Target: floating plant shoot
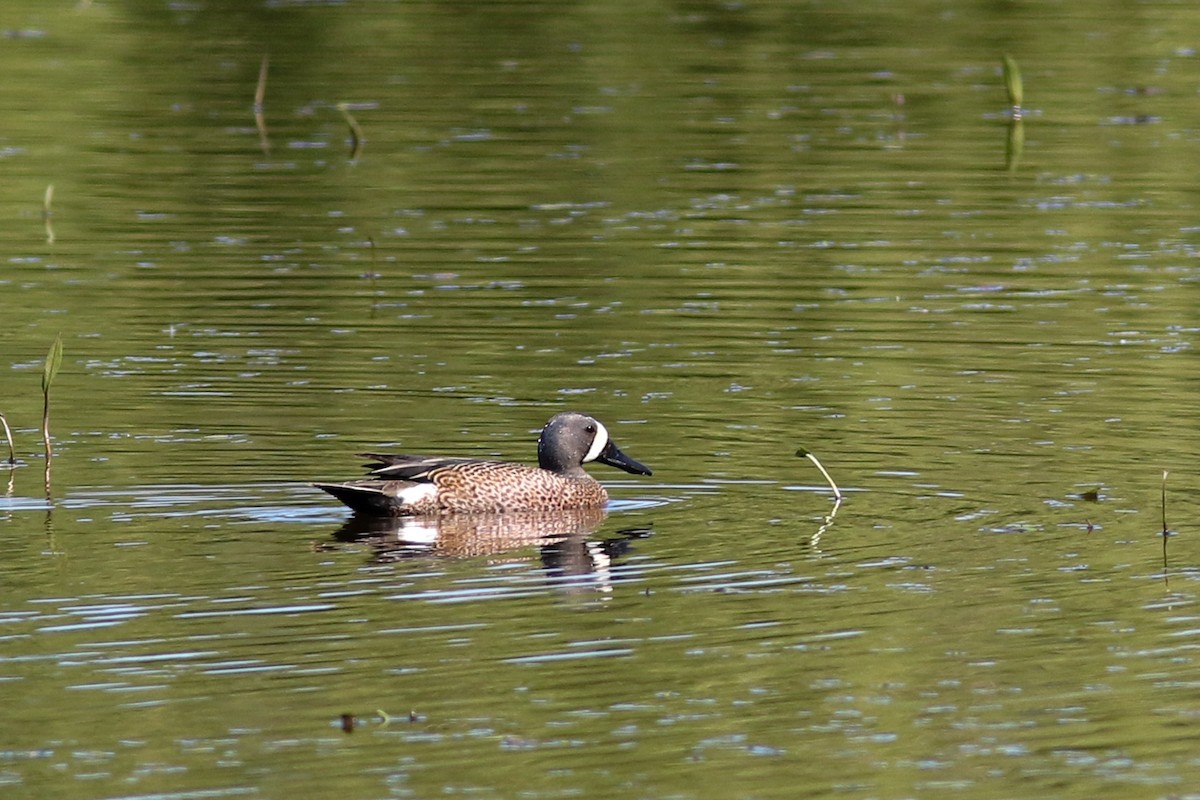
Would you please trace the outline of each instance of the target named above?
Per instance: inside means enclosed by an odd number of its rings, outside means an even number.
[[[1166,517],[1166,497],[1165,488],[1168,475],[1168,471],[1164,470],[1162,474],[1161,489],[1161,504],[1162,526],[1162,535],[1165,537],[1169,536],[1169,530]]]
[[[810,544],[814,549],[819,548],[821,538],[825,532],[832,524],[842,502],[842,495],[838,487],[816,456],[806,449],[802,447],[796,451],[796,456],[809,459],[822,474],[834,492],[835,500],[834,504],[818,529],[810,539]]]
[[[1013,119],[1018,120],[1022,118],[1023,88],[1023,83],[1019,67],[1015,59],[1007,53],[1002,56],[1003,72],[1008,98]]]
[[[0,424],[3,428],[8,448],[8,456],[7,463],[14,466],[16,462],[11,430],[4,414],[0,411]]]
[[[1168,585],[1168,565],[1167,546],[1170,535],[1166,517],[1166,484],[1168,471],[1164,470],[1162,474],[1161,489],[1162,539],[1164,584]]]
[[[799,448],[796,453],[797,456],[809,459],[817,468],[828,482],[834,493],[836,499],[839,501],[843,498],[840,490],[829,474],[814,454],[804,448]]]
[[[262,57],[254,99],[253,111],[256,125],[260,139],[260,146],[265,156],[270,154],[270,145],[265,120],[264,105],[269,63],[269,54],[264,53]]]
[[[1011,172],[1016,170],[1023,150],[1024,142],[1024,134],[1022,118],[1023,112],[1023,84],[1019,67],[1015,59],[1007,53],[1002,56],[1003,72],[1010,110],[1009,124],[1006,145],[1006,168]]]
[[[42,375],[43,409],[42,431],[45,447],[47,463],[53,456],[51,440],[49,430],[50,408],[50,389],[61,365],[63,352],[62,337],[60,332],[52,344],[46,358]]]
[[[351,150],[349,159],[352,163],[357,161],[361,152],[364,139],[363,131],[361,127],[349,110],[349,104],[343,102],[337,104],[336,108],[343,116],[349,126],[351,137]]]
[[[53,229],[51,220],[52,216],[52,204],[54,192],[54,185],[49,183],[44,191],[42,216],[45,228],[47,244],[54,244],[56,238]]]

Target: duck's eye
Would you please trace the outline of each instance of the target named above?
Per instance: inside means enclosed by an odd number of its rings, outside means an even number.
[[[593,434],[596,432],[596,428],[593,424],[588,424],[585,428],[586,431]]]

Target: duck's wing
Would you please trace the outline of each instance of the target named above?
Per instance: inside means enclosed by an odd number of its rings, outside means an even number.
[[[480,459],[404,454],[387,454],[359,453],[358,457],[369,459],[369,463],[365,465],[371,475],[381,478],[421,482],[430,480],[434,472],[445,468],[473,464],[491,463]]]

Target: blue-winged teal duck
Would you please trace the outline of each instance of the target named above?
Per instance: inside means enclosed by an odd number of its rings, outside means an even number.
[[[576,412],[561,412],[550,419],[541,432],[538,443],[538,468],[515,463],[478,459],[394,454],[359,454],[372,461],[368,466],[372,478],[339,483],[316,483],[312,485],[336,497],[359,514],[403,516],[457,513],[487,513],[522,510],[561,510],[603,506],[608,498],[606,490],[581,467],[592,460],[636,474],[650,475],[652,470],[623,454],[611,440],[604,425],[592,417]]]

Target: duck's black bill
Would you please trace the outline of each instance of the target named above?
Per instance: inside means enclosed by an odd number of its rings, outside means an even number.
[[[647,467],[639,462],[627,456],[610,440],[595,461],[612,466],[633,474],[651,475],[652,471]]]

